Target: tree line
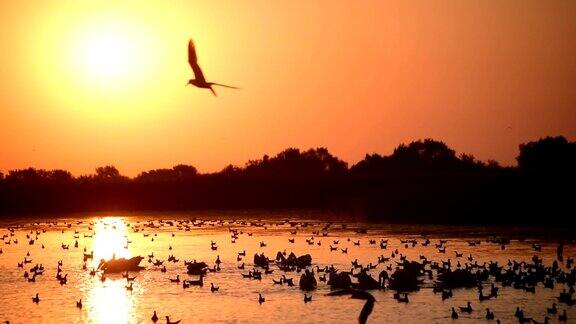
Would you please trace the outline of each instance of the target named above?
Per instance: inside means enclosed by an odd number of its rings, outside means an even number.
[[[573,185],[576,162],[576,144],[561,136],[545,138],[520,145],[516,167],[502,167],[495,161],[481,161],[468,154],[458,154],[443,142],[429,139],[399,145],[390,155],[367,154],[364,159],[351,166],[331,153],[325,148],[315,148],[303,151],[296,148],[289,148],[275,155],[249,161],[243,166],[230,165],[216,173],[200,173],[192,165],[179,165],[169,168],[145,171],[132,178],[123,175],[113,166],[97,167],[94,174],[74,176],[67,170],[46,170],[31,168],[0,172],[0,214],[73,212],[166,210],[279,208],[296,209],[324,209],[354,216],[366,221],[460,223],[507,222],[530,221],[528,215],[550,222],[562,222],[571,209],[569,185]]]

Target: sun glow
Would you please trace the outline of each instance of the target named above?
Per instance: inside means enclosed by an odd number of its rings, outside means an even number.
[[[84,61],[91,74],[101,77],[115,77],[123,73],[129,73],[133,68],[133,61],[136,56],[136,50],[129,39],[123,39],[117,36],[111,35],[105,35],[89,39],[84,46]]]
[[[42,57],[32,57],[43,79],[41,90],[51,97],[64,110],[64,114],[82,122],[96,120],[100,121],[113,119],[116,123],[121,123],[124,131],[128,128],[134,126],[133,122],[147,118],[154,119],[159,113],[157,108],[173,101],[172,95],[178,91],[185,92],[182,81],[188,79],[190,73],[186,60],[186,43],[189,36],[185,28],[180,28],[181,32],[166,32],[167,18],[152,18],[152,9],[134,12],[122,6],[88,5],[83,3],[71,2],[66,9],[55,14],[51,23],[43,25],[44,41],[32,44],[37,47],[34,52],[42,51],[47,53]],[[168,11],[170,7],[159,6],[154,8],[154,16],[160,11]]]
[[[117,19],[111,19],[95,20],[78,26],[78,30],[74,31],[70,39],[69,55],[72,61],[71,69],[74,74],[88,84],[109,85],[105,88],[128,88],[139,85],[139,80],[144,79],[144,74],[150,73],[150,63],[157,54],[154,50],[143,50],[151,47],[150,40],[145,38],[138,30],[141,24],[136,22],[124,22]]]

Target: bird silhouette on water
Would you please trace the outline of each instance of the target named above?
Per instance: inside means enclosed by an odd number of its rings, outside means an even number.
[[[212,93],[216,96],[216,93],[212,86],[220,86],[228,88],[237,89],[239,88],[235,87],[218,83],[211,82],[207,82],[199,65],[198,66],[196,50],[194,43],[191,38],[188,45],[188,60],[191,67],[194,73],[195,79],[190,79],[187,85],[190,84],[195,86],[199,88],[203,88],[210,89]]]
[[[174,321],[170,321],[170,320],[169,316],[165,316],[166,320],[166,323],[169,324],[177,324],[181,322],[181,320]]]
[[[351,299],[358,299],[365,300],[365,303],[359,315],[358,320],[360,324],[365,324],[369,316],[372,312],[374,307],[375,299],[371,294],[365,291],[353,289],[345,289],[331,292],[326,295],[331,296],[336,296],[351,295]]]

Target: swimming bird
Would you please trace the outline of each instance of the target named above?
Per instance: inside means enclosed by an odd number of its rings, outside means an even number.
[[[312,295],[308,296],[305,294],[304,295],[304,303],[307,303],[312,301]]]
[[[35,297],[32,297],[32,301],[37,304],[38,304],[40,300],[39,295],[37,292]]]
[[[210,89],[214,96],[216,96],[216,93],[212,87],[215,85],[234,89],[238,89],[237,87],[211,82],[206,81],[202,71],[198,64],[197,59],[196,49],[193,41],[190,39],[188,46],[188,61],[194,73],[195,79],[190,79],[187,85],[190,84],[195,86],[199,88],[203,88]]]
[[[473,309],[472,310],[471,304],[468,300],[466,307],[461,307],[461,306],[459,307],[462,312],[471,313]]]
[[[259,297],[258,300],[259,304],[261,304],[265,302],[265,298],[260,294],[262,293],[259,293]]]
[[[154,311],[154,313],[152,317],[151,318],[152,322],[156,323],[158,321],[158,317],[156,313],[156,311]]]
[[[219,287],[215,286],[214,287],[214,283],[211,283],[211,292],[215,292],[219,290]]]
[[[485,318],[488,320],[493,320],[494,318],[494,313],[489,310],[491,309],[487,308],[486,309],[486,314]]]
[[[294,286],[293,279],[294,278],[288,278],[284,275],[282,275],[283,282],[285,282],[289,287],[293,287]]]
[[[366,301],[359,315],[358,320],[360,324],[365,324],[369,316],[372,312],[374,307],[375,299],[371,294],[365,291],[352,289],[345,289],[331,292],[326,295],[330,296],[334,296],[351,295],[351,299],[360,299]]]
[[[566,322],[568,318],[567,317],[566,309],[565,311],[564,309],[563,314],[558,315],[558,321]]]
[[[166,323],[169,324],[177,324],[181,322],[181,320],[175,321],[170,321],[169,316],[166,316]]]
[[[458,314],[455,310],[454,307],[452,307],[451,312],[451,318],[454,319],[458,319],[459,315]]]
[[[76,307],[80,309],[82,308],[82,301],[80,298],[80,300],[76,302]]]
[[[557,312],[557,308],[556,303],[553,303],[552,308],[547,308],[547,313],[550,314],[556,314]]]

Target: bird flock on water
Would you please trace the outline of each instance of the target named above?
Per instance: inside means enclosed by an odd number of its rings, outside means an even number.
[[[475,248],[492,248],[504,254],[511,243],[510,239],[496,236],[483,239],[471,239],[466,242],[470,252],[450,250],[451,241],[446,239],[433,240],[427,237],[400,239],[397,246],[392,247],[389,238],[374,237],[364,228],[347,229],[346,223],[310,222],[287,220],[278,221],[208,220],[194,218],[185,220],[160,220],[123,222],[127,229],[153,242],[161,230],[170,230],[170,239],[179,231],[189,232],[196,228],[207,228],[219,226],[229,232],[231,244],[236,244],[242,236],[251,237],[256,232],[261,233],[282,227],[287,237],[286,248],[271,258],[259,250],[253,252],[253,262],[247,259],[248,253],[245,249],[236,253],[235,263],[225,262],[217,255],[212,266],[193,258],[189,261],[171,254],[164,260],[157,258],[154,251],[146,255],[149,266],[132,265],[121,272],[126,291],[132,292],[140,271],[158,270],[167,273],[166,263],[183,264],[187,272],[166,276],[166,282],[181,285],[184,290],[193,287],[203,289],[206,278],[210,278],[209,290],[216,294],[222,290],[214,282],[223,266],[239,272],[239,278],[261,281],[265,285],[276,285],[303,291],[303,304],[314,303],[313,293],[323,284],[329,291],[326,297],[348,296],[365,302],[358,317],[359,323],[367,323],[377,301],[372,292],[391,290],[393,299],[399,303],[410,304],[410,296],[424,289],[429,289],[443,301],[451,299],[460,288],[477,289],[478,301],[449,307],[446,317],[454,320],[479,312],[487,320],[500,323],[499,314],[487,307],[482,307],[483,302],[498,298],[502,289],[513,289],[531,295],[542,289],[560,289],[555,302],[545,307],[546,316],[539,320],[528,314],[519,306],[510,312],[519,323],[548,323],[552,318],[562,322],[568,321],[567,309],[576,303],[574,296],[576,277],[573,257],[564,257],[564,246],[570,242],[555,242],[555,261],[546,265],[538,254],[542,249],[542,243],[533,243],[531,247],[534,255],[530,261],[509,260],[503,264],[493,261],[479,263],[473,254]],[[99,234],[93,229],[98,221],[106,227],[117,227],[116,223],[107,223],[103,220],[86,222],[81,220],[74,222],[57,222],[35,223],[9,227],[1,237],[0,260],[5,251],[18,244],[45,247],[42,236],[48,230],[74,231],[73,242],[62,242],[58,247],[64,254],[73,249],[81,249],[79,241],[85,244]],[[363,265],[356,259],[350,261],[350,267],[346,269],[328,265],[315,264],[313,254],[298,255],[286,251],[298,241],[306,247],[325,247],[327,253],[348,254],[349,249],[354,249],[364,245],[382,252],[374,261]],[[110,260],[102,260],[97,268],[89,266],[87,262],[94,259],[94,251],[88,252],[85,246],[82,255],[82,269],[92,277],[98,276],[102,283],[116,274],[107,272],[126,260],[114,257]],[[33,264],[32,254],[28,251],[15,266],[22,269],[25,282],[38,285],[37,278],[46,276],[46,268],[41,264]],[[60,286],[66,286],[69,280],[62,260],[56,260],[57,264],[54,276]],[[408,260],[407,251],[418,248],[421,253],[426,251],[441,258],[431,259],[423,253],[415,260]],[[341,238],[331,237],[334,231],[341,233],[345,230],[361,237],[353,240],[349,237],[344,243]],[[206,249],[218,253],[220,245],[212,239]],[[261,291],[254,300],[261,305],[268,301]],[[39,305],[43,299],[37,292],[30,300]],[[83,309],[82,298],[74,301],[76,308]],[[160,320],[155,310],[150,318],[154,323]],[[163,315],[167,323],[180,323],[170,319],[169,315]],[[268,245],[263,239],[257,245],[262,249]],[[132,244],[126,235],[125,249]],[[170,242],[168,252],[174,250]],[[296,273],[300,278],[288,277]],[[322,245],[323,240],[330,244]]]

